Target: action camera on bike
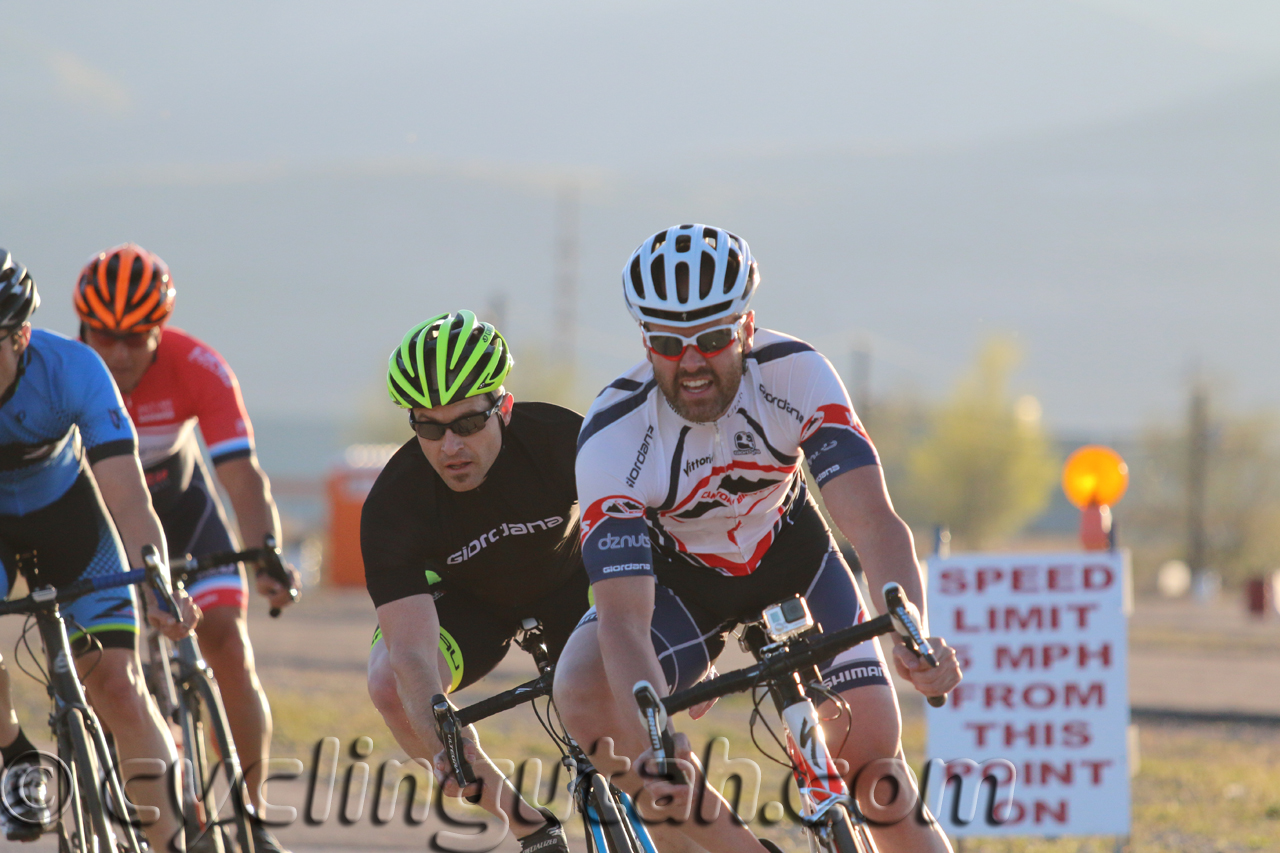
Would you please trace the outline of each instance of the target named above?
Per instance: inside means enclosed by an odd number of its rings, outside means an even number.
[[[791,598],[770,606],[763,611],[766,632],[773,642],[783,642],[800,635],[814,626],[815,622],[803,597],[797,595]]]

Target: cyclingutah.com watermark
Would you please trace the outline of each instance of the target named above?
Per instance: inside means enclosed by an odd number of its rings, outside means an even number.
[[[344,753],[340,739],[328,736],[315,743],[309,767],[294,757],[269,759],[263,781],[266,794],[258,820],[271,827],[326,824],[387,826],[397,819],[407,826],[421,826],[431,818],[448,828],[435,831],[429,841],[431,848],[452,853],[485,853],[502,841],[510,827],[456,796],[447,796],[424,761],[385,759],[375,768],[368,761],[375,745],[369,736],[353,739]],[[1009,761],[933,760],[925,766],[922,785],[911,767],[899,759],[880,759],[865,766],[849,783],[863,815],[871,825],[888,825],[941,812],[950,782],[951,821],[961,823],[982,820],[996,826],[1012,801],[1016,772]],[[781,767],[769,785],[759,764],[749,757],[730,757],[729,740],[717,736],[701,751],[702,787],[678,811],[640,795],[639,813],[647,822],[715,821],[721,800],[707,793],[708,786],[722,794],[740,823],[769,826],[800,819],[803,796],[792,774]],[[70,804],[71,772],[57,757],[40,751],[37,762],[24,759],[3,769],[1,806],[20,821],[47,806],[55,820]],[[574,809],[567,791],[573,774],[563,764],[534,757],[520,762],[493,758],[493,763],[532,806],[548,808],[566,822]],[[180,802],[181,779],[158,759],[126,761],[119,771],[127,789],[129,780],[169,777],[167,788],[176,804]],[[210,780],[193,780],[189,765],[183,778],[191,780],[202,800],[212,796],[218,821],[231,817],[233,793],[219,772],[210,772]],[[589,756],[597,771],[610,778],[629,770],[630,760],[613,754],[611,741],[605,738]],[[123,822],[130,813],[134,825],[147,825],[159,817],[155,809],[130,803],[121,807],[104,794],[115,821]],[[988,792],[980,817],[979,802],[983,790]],[[771,787],[774,797],[761,797]]]

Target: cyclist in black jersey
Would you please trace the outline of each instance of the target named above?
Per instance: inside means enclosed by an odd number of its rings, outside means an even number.
[[[588,604],[588,586],[580,552],[574,460],[581,415],[547,403],[515,403],[501,385],[513,363],[504,340],[492,325],[478,322],[470,311],[437,316],[411,329],[389,360],[388,387],[394,403],[408,409],[416,436],[399,449],[382,471],[362,506],[361,543],[368,591],[377,609],[379,625],[368,665],[371,698],[403,749],[420,761],[440,753],[430,699],[477,682],[503,658],[524,617],[535,617],[543,624],[551,657],[556,659]],[[509,815],[524,849],[567,850],[562,829],[548,810],[517,809],[518,794],[481,752],[472,731],[469,748],[483,780],[482,805],[497,816]],[[436,761],[437,774],[448,774],[444,762]]]

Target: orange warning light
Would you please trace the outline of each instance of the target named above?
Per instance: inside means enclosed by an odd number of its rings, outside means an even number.
[[[1091,505],[1112,506],[1125,494],[1128,483],[1128,468],[1120,455],[1110,448],[1097,445],[1089,445],[1080,448],[1071,454],[1063,469],[1062,486],[1069,500],[1077,507],[1083,509]]]

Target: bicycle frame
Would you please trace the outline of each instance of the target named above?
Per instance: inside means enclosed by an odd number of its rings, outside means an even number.
[[[574,776],[569,785],[571,798],[583,820],[586,835],[595,850],[605,853],[658,853],[656,848],[630,797],[613,786],[592,764],[589,757],[571,737],[560,745],[563,752],[562,763]],[[500,712],[551,694],[553,669],[537,620],[527,619],[515,643],[534,658],[540,674],[536,679],[463,709],[453,710],[443,696],[433,698],[438,733],[458,779],[470,778],[471,769],[465,758],[460,739],[464,728]]]
[[[861,814],[831,756],[815,705],[805,689],[805,681],[821,684],[817,664],[874,637],[896,631],[904,645],[932,666],[940,665],[920,629],[919,614],[896,583],[888,583],[884,589],[887,613],[830,634],[816,634],[806,607],[793,607],[802,597],[768,608],[760,619],[747,624],[742,635],[744,649],[753,652],[757,665],[721,675],[660,700],[667,713],[674,713],[718,697],[763,686],[769,691],[784,723],[787,750],[803,802],[801,819],[825,847],[875,850]],[[775,608],[794,614],[802,609],[808,624],[768,613]],[[945,696],[929,699],[937,707],[945,702]]]
[[[241,853],[252,853],[253,846],[250,822],[254,815],[252,801],[213,673],[201,654],[196,637],[191,635],[172,642],[154,628],[148,627],[149,660],[145,666],[148,688],[156,699],[163,716],[180,726],[184,764],[183,812],[190,842],[194,829],[200,834],[215,831],[215,845],[222,846],[215,830],[225,824],[233,824]],[[206,725],[212,734],[221,762],[222,772],[232,804],[233,816],[220,821],[221,805],[218,801],[205,740]],[[201,720],[199,710],[202,703],[211,719]]]
[[[865,821],[830,751],[816,706],[806,690],[799,671],[792,671],[789,676],[770,680],[765,684],[783,723],[786,747],[801,800],[800,820],[816,835],[821,844],[830,845],[834,837],[836,821],[843,821],[846,812],[867,853],[873,853],[876,849],[865,826]],[[787,642],[771,642],[761,623],[752,623],[743,631],[742,645],[763,663],[787,653]],[[816,667],[809,667],[809,676],[819,684],[821,679]]]
[[[32,593],[25,602],[9,602],[0,612],[9,613],[27,612],[34,617],[48,664],[48,692],[53,704],[49,723],[71,776],[69,780],[74,832],[68,833],[62,815],[58,819],[61,833],[70,849],[92,853],[91,834],[100,838],[105,850],[116,851],[121,844],[129,853],[140,853],[143,849],[137,829],[127,815],[128,801],[102,728],[89,705],[76,669],[65,624],[58,606],[59,590],[47,587]],[[104,792],[122,813],[109,816]]]

